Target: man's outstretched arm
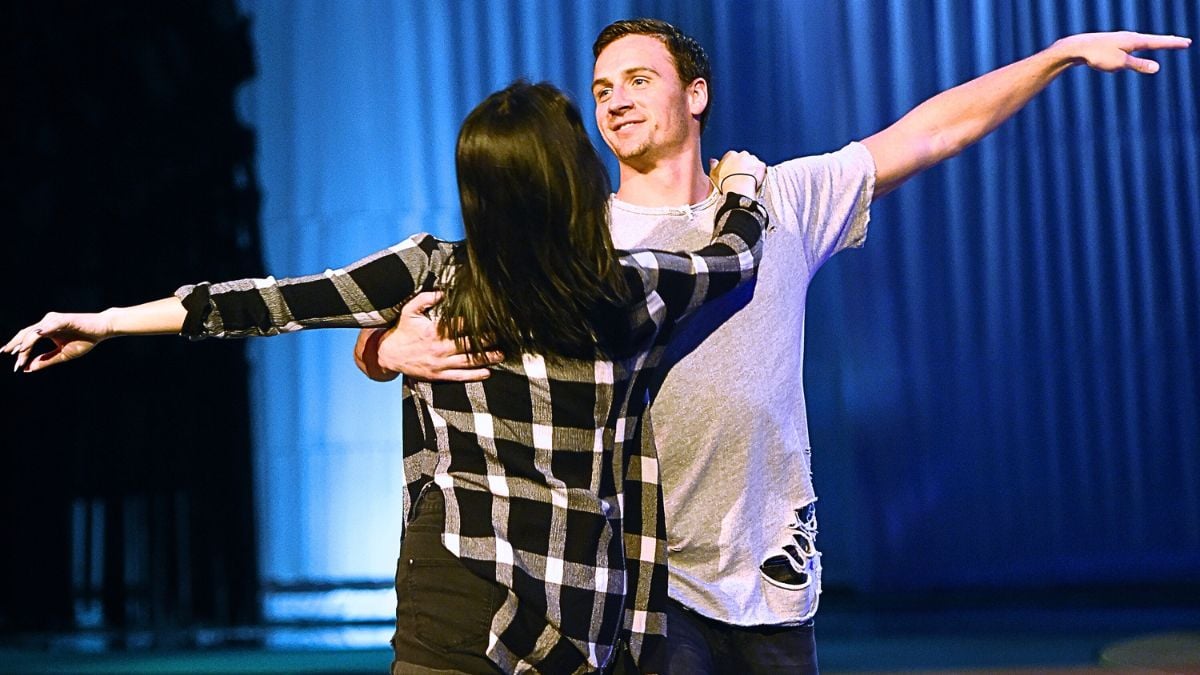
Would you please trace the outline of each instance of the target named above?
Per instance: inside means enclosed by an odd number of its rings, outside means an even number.
[[[1134,51],[1188,48],[1191,38],[1125,32],[1079,34],[1060,39],[1043,51],[988,73],[928,99],[890,126],[862,141],[874,157],[877,171],[875,197],[882,196],[916,174],[954,156],[989,133],[1017,112],[1056,78],[1072,66],[1084,64],[1103,73],[1130,70],[1146,74],[1156,73],[1160,66],[1154,61],[1133,56]]]
[[[491,373],[486,367],[503,361],[503,355],[498,352],[490,352],[476,356],[460,353],[454,340],[444,338],[438,334],[436,322],[426,312],[440,301],[441,293],[425,292],[417,295],[403,306],[396,324],[390,328],[368,329],[361,331],[354,350],[354,359],[358,368],[371,379],[378,381],[391,381],[401,374],[421,380],[454,381],[466,382],[486,379]]]

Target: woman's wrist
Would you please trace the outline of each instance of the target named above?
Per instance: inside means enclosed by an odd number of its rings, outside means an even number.
[[[95,315],[97,320],[95,324],[98,333],[96,337],[101,340],[122,335],[120,329],[123,319],[124,308],[118,307],[111,307],[100,312]]]
[[[722,193],[734,192],[743,195],[755,198],[758,186],[754,177],[748,174],[730,174],[721,179],[719,187]]]
[[[173,296],[131,307],[113,307],[94,315],[94,322],[89,322],[92,333],[100,339],[121,336],[163,334],[178,334],[182,329],[187,312],[178,298]]]

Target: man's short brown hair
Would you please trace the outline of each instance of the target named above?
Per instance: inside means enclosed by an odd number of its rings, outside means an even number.
[[[621,20],[611,23],[600,32],[593,45],[593,54],[596,59],[606,47],[620,38],[630,35],[644,35],[656,38],[663,43],[672,58],[679,78],[685,86],[698,78],[703,78],[708,84],[708,104],[700,115],[701,131],[705,126],[712,104],[712,80],[710,64],[706,53],[697,41],[666,21],[649,18]]]

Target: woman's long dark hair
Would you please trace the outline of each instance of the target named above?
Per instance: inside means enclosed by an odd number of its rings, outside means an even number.
[[[455,338],[463,350],[473,353],[496,348],[511,356],[525,351],[587,359],[611,353],[606,337],[612,327],[599,325],[596,317],[612,314],[604,310],[622,302],[628,293],[609,235],[607,207],[611,190],[608,174],[586,134],[580,112],[565,94],[549,84],[519,81],[489,96],[468,115],[457,138],[456,168],[466,240],[441,304],[441,334]]]

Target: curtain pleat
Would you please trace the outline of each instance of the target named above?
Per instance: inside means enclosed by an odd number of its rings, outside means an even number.
[[[816,277],[810,294],[806,377],[827,581],[867,591],[1191,580],[1200,566],[1200,398],[1195,378],[1200,371],[1200,136],[1197,49],[1158,56],[1164,67],[1156,77],[1073,70],[990,138],[876,203],[866,250],[839,255]],[[243,108],[258,132],[267,268],[277,275],[308,273],[343,264],[421,230],[455,238],[460,231],[453,167],[454,142],[461,119],[485,95],[518,77],[552,81],[570,92],[590,117],[591,43],[601,26],[619,17],[653,15],[675,22],[707,46],[714,64],[713,114],[704,138],[707,155],[744,147],[770,161],[830,150],[878,130],[937,92],[1035,51],[1072,32],[1126,28],[1200,35],[1196,1],[1061,3],[1044,0],[780,2],[627,2],[563,4],[552,0],[412,2],[244,0],[257,41],[259,77],[244,93]],[[264,580],[390,579],[400,532],[400,386],[371,384],[351,366],[352,331],[290,336],[254,346],[258,496]]]

